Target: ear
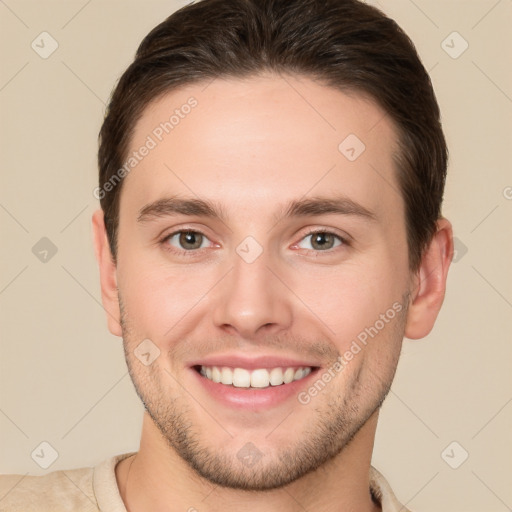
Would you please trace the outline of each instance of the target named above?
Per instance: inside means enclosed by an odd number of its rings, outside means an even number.
[[[454,250],[452,224],[446,219],[442,218],[437,221],[437,230],[423,256],[419,270],[413,279],[413,288],[411,292],[411,301],[409,308],[404,336],[411,339],[419,339],[428,335],[432,329],[444,300],[448,270],[453,257]]]
[[[120,322],[120,312],[117,287],[117,271],[116,266],[113,260],[108,241],[104,220],[104,214],[102,209],[95,211],[92,217],[92,222],[95,253],[99,268],[102,300],[103,306],[107,314],[108,329],[113,335],[121,337],[122,333]]]

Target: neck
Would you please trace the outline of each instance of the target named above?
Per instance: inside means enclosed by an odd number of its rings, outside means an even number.
[[[360,512],[376,512],[381,510],[380,506],[372,501],[369,489],[369,471],[378,416],[377,410],[341,453],[316,470],[282,488],[261,492],[224,488],[214,485],[196,474],[167,444],[147,414],[145,412],[140,448],[136,455],[123,460],[116,466],[116,476],[121,497],[128,512],[138,512],[142,510],[191,511],[212,512],[216,511],[229,512],[293,512],[299,509],[320,512],[335,512],[353,510]]]

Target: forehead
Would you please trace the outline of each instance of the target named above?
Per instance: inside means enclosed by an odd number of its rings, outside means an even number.
[[[378,212],[397,204],[398,187],[392,155],[396,148],[397,135],[391,120],[374,102],[360,94],[343,92],[302,77],[261,76],[245,79],[218,79],[184,87],[168,93],[149,105],[135,126],[127,157],[138,152],[137,160],[126,177],[120,204],[135,207],[166,196],[177,194],[204,198],[219,202],[224,198],[234,207],[249,209],[258,203],[261,211],[268,211],[284,201],[304,196],[340,192],[354,199],[364,199],[365,206]]]

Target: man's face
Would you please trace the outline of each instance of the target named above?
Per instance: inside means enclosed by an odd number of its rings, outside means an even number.
[[[120,200],[117,281],[121,305],[124,346],[131,377],[155,425],[173,449],[204,477],[223,486],[258,489],[277,487],[295,480],[338,454],[379,407],[392,382],[404,333],[410,286],[403,198],[399,195],[392,154],[396,147],[396,134],[388,117],[372,102],[322,86],[307,79],[259,77],[246,80],[222,80],[190,86],[168,94],[147,108],[136,125],[129,154],[148,143],[148,135],[156,144],[125,179]],[[169,198],[211,202],[219,217],[190,209],[147,206]],[[193,96],[198,105],[180,110],[182,116],[169,134],[156,129]],[[287,212],[290,203],[307,201],[310,207]],[[333,201],[314,206],[317,199]],[[331,207],[343,197],[339,210]]]

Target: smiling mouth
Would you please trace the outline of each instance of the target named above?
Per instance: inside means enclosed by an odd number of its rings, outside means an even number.
[[[298,367],[286,367],[264,368],[250,370],[243,368],[236,368],[221,366],[208,366],[198,365],[193,368],[205,378],[215,383],[221,384],[229,387],[244,388],[254,388],[261,389],[286,385],[292,382],[301,380],[319,368],[317,367],[308,366]]]

